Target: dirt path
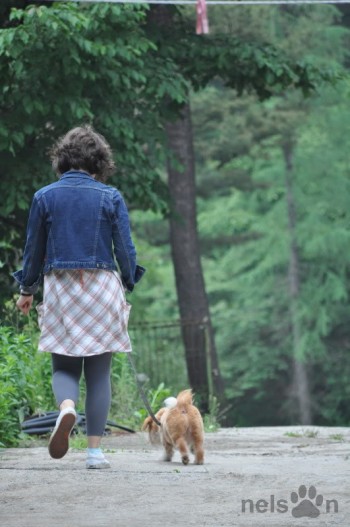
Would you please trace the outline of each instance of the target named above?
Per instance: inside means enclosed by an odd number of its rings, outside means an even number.
[[[60,461],[50,459],[44,447],[4,450],[0,455],[0,526],[5,527],[75,527],[202,526],[217,527],[221,526],[278,527],[338,526],[350,527],[350,428],[291,427],[287,428],[256,428],[224,429],[206,436],[206,461],[204,466],[182,466],[177,453],[172,463],[161,462],[161,449],[149,444],[144,434],[127,435],[105,438],[104,446],[112,451],[108,455],[113,468],[103,471],[87,471],[84,466],[85,453],[72,450]]]

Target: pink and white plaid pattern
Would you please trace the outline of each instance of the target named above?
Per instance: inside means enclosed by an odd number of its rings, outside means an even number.
[[[39,342],[39,350],[59,354],[78,357],[96,355],[108,352],[131,352],[131,344],[127,329],[129,314],[131,306],[127,303],[121,280],[116,271],[94,270],[56,270],[44,276],[44,297],[43,302],[37,306],[41,334]]]

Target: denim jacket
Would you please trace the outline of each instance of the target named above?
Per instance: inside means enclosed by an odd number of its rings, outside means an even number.
[[[64,174],[58,181],[43,188],[35,193],[31,207],[27,228],[27,237],[23,259],[23,269],[12,274],[20,286],[21,292],[35,294],[41,282],[42,275],[56,269],[93,269],[116,270],[118,264],[124,286],[130,292],[141,278],[146,269],[136,264],[136,252],[131,237],[128,212],[122,196],[116,189],[95,180],[85,172],[72,170]]]

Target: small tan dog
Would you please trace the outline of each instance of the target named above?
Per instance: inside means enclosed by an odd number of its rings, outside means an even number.
[[[189,448],[195,456],[194,464],[203,464],[204,460],[204,451],[203,447],[204,437],[203,421],[199,410],[193,405],[192,394],[192,390],[188,389],[179,393],[176,399],[174,397],[168,398],[165,402],[167,407],[160,409],[155,415],[161,424],[161,428],[153,421],[151,417],[147,417],[144,422],[142,428],[143,431],[148,431],[151,443],[157,444],[162,443],[165,450],[164,461],[171,461],[174,453],[174,449],[177,448],[181,455],[182,463],[186,466],[189,462]]]

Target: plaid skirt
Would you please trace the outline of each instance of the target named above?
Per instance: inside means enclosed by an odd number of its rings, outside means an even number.
[[[44,276],[44,293],[43,302],[37,306],[41,333],[39,341],[39,350],[64,355],[77,357],[97,355],[107,352],[131,352],[131,344],[127,329],[129,314],[131,306],[127,303],[122,283],[117,271],[95,270],[55,270]]]

